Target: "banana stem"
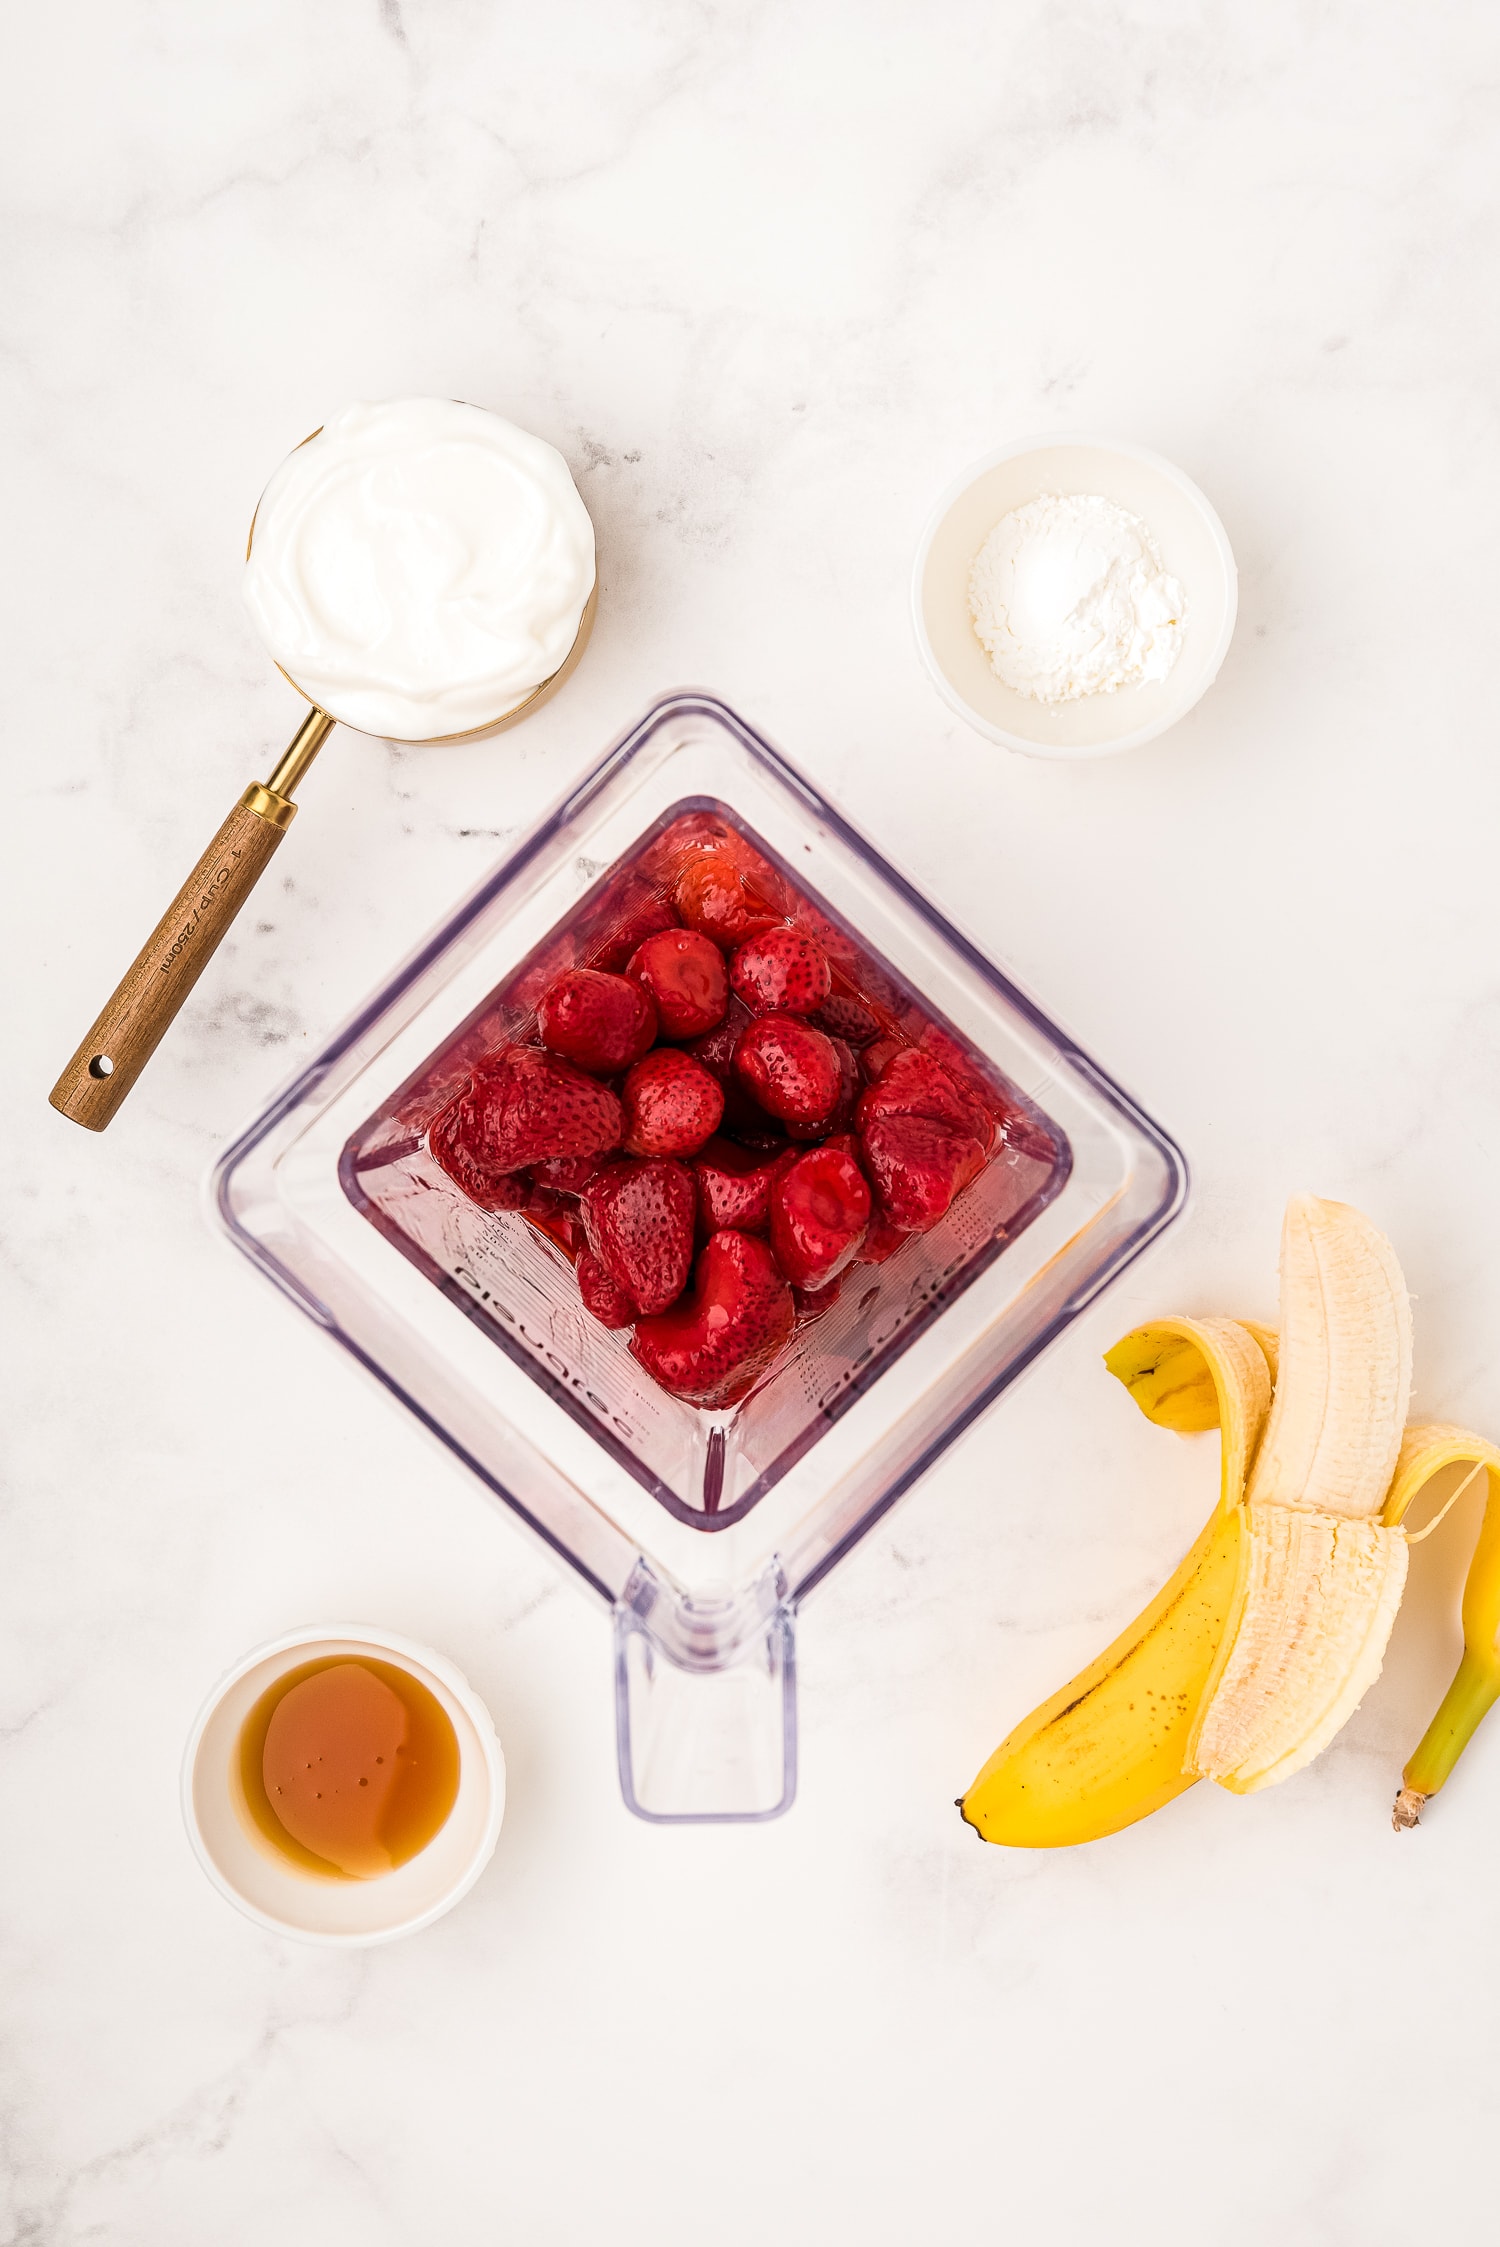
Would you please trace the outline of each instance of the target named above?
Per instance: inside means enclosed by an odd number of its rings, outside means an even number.
[[[1414,1824],[1422,1802],[1441,1788],[1484,1716],[1500,1696],[1500,1670],[1493,1655],[1480,1656],[1466,1647],[1451,1687],[1403,1773],[1403,1794],[1421,1798],[1398,1823]]]

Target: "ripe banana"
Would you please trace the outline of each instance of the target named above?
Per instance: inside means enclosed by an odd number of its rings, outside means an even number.
[[[1237,1793],[1272,1784],[1304,1766],[1331,1739],[1377,1676],[1405,1577],[1406,1543],[1397,1514],[1383,1514],[1409,1396],[1411,1347],[1407,1294],[1389,1243],[1357,1210],[1302,1195],[1289,1204],[1283,1231],[1280,1334],[1227,1321],[1164,1320],[1124,1338],[1105,1360],[1154,1423],[1184,1431],[1222,1428],[1221,1500],[1198,1542],[1161,1594],[1098,1661],[1017,1727],[988,1761],[959,1807],[984,1838],[1018,1846],[1053,1846],[1117,1832],[1207,1775]]]
[[[1158,1596],[1093,1664],[1019,1725],[992,1755],[958,1807],[985,1840],[1021,1847],[1063,1846],[1113,1833],[1157,1809],[1193,1783],[1183,1764],[1188,1738],[1231,1604],[1236,1577],[1244,1481],[1271,1403],[1271,1375],[1267,1349],[1257,1335],[1229,1319],[1164,1319],[1124,1337],[1104,1360],[1153,1424],[1185,1432],[1221,1429],[1220,1499],[1198,1540]]]
[[[1416,1826],[1425,1802],[1443,1785],[1484,1715],[1500,1695],[1500,1448],[1461,1428],[1438,1424],[1408,1429],[1382,1518],[1397,1525],[1428,1482],[1445,1467],[1468,1464],[1488,1476],[1486,1508],[1468,1574],[1462,1603],[1463,1655],[1449,1690],[1404,1772],[1391,1821],[1397,1830]]]
[[[1389,1243],[1361,1212],[1304,1194],[1288,1203],[1282,1239],[1280,1361],[1272,1412],[1249,1479],[1233,1606],[1187,1749],[1188,1769],[1243,1794],[1290,1777],[1329,1744],[1378,1676],[1406,1578],[1407,1546],[1401,1529],[1378,1519],[1396,1467],[1410,1390],[1411,1324],[1405,1285]]]

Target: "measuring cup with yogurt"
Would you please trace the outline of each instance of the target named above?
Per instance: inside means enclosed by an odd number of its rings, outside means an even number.
[[[482,408],[450,400],[412,399],[351,405],[296,448],[271,479],[252,522],[244,580],[245,603],[272,657],[312,707],[267,781],[247,788],[48,1096],[56,1109],[87,1128],[102,1130],[112,1118],[259,878],[295,814],[294,790],[334,724],[404,743],[437,742],[497,730],[534,709],[571,669],[586,643],[595,601],[596,567],[593,527],[563,457],[550,445]]]

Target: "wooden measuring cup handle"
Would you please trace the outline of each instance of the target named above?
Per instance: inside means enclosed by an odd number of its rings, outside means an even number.
[[[55,1109],[87,1129],[103,1130],[129,1092],[275,852],[298,806],[265,786],[253,785],[235,806],[70,1060],[48,1098]]]
[[[53,1108],[86,1128],[102,1131],[119,1108],[267,865],[297,810],[291,795],[336,721],[314,704],[263,786],[252,783],[230,814],[79,1047],[48,1097]]]

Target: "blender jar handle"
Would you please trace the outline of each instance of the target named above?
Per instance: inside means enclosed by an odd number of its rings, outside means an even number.
[[[49,1096],[51,1106],[85,1128],[101,1132],[113,1118],[267,866],[297,810],[290,794],[335,721],[315,706],[265,784],[252,783],[226,819],[72,1057]]]
[[[789,1809],[795,1796],[797,1767],[793,1612],[786,1604],[778,1604],[725,1662],[685,1660],[654,1631],[628,1588],[614,1608],[615,1668],[618,1766],[626,1807],[647,1821],[661,1823],[762,1822]]]

